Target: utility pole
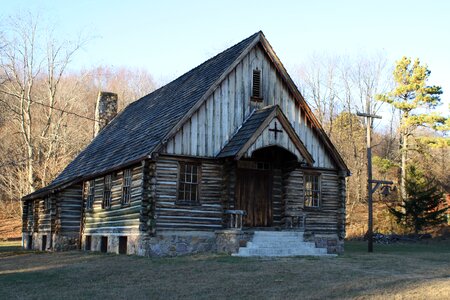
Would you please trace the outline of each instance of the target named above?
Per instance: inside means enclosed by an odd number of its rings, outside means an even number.
[[[357,112],[357,116],[364,117],[366,118],[367,134],[367,155],[368,165],[367,169],[368,173],[368,252],[373,252],[373,194],[378,188],[381,184],[390,186],[394,182],[390,181],[372,180],[372,161],[371,142],[371,138],[372,120],[376,118],[377,119],[383,118],[380,116],[368,113],[361,113]],[[372,187],[372,183],[376,183],[374,187]]]

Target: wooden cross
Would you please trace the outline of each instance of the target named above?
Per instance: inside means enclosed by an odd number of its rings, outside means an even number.
[[[278,133],[282,133],[283,131],[277,128],[277,122],[275,122],[274,127],[274,128],[268,130],[274,132],[275,138],[276,141],[277,139],[277,135]]]

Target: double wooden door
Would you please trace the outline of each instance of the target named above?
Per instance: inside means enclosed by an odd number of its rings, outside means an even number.
[[[242,169],[238,169],[237,173],[236,192],[235,194],[236,198],[236,205],[237,209],[244,210],[246,211],[247,215],[244,219],[244,227],[267,227],[272,225],[272,174],[270,171],[262,170]]]

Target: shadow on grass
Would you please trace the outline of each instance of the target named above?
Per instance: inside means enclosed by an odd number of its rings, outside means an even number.
[[[188,256],[165,258],[153,258],[110,254],[90,253],[79,251],[48,253],[37,255],[13,245],[0,246],[0,256],[10,246],[14,253],[31,255],[17,255],[9,257],[0,257],[0,272],[3,268],[4,275],[0,275],[0,298],[40,298],[44,299],[59,298],[111,298],[156,299],[179,298],[193,299],[268,298],[278,299],[282,297],[289,299],[306,298],[310,299],[368,297],[391,298],[395,295],[406,298],[410,296],[425,298],[427,292],[423,292],[415,287],[428,288],[430,293],[447,291],[444,283],[448,283],[450,274],[447,267],[450,260],[450,241],[432,242],[426,244],[410,243],[387,245],[375,245],[374,253],[367,253],[367,243],[348,241],[345,254],[336,258],[312,257],[270,258],[246,258],[215,254],[200,254]]]
[[[401,242],[390,244],[380,244],[374,243],[373,252],[378,253],[389,254],[414,253],[439,252],[450,253],[450,240],[426,240],[428,241],[414,242]],[[361,254],[368,253],[368,246],[366,241],[345,241],[345,254]]]

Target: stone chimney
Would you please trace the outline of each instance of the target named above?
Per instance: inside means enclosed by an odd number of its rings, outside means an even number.
[[[95,116],[94,136],[97,136],[100,131],[117,115],[117,108],[118,98],[117,94],[108,92],[99,92],[97,101],[96,105]]]

